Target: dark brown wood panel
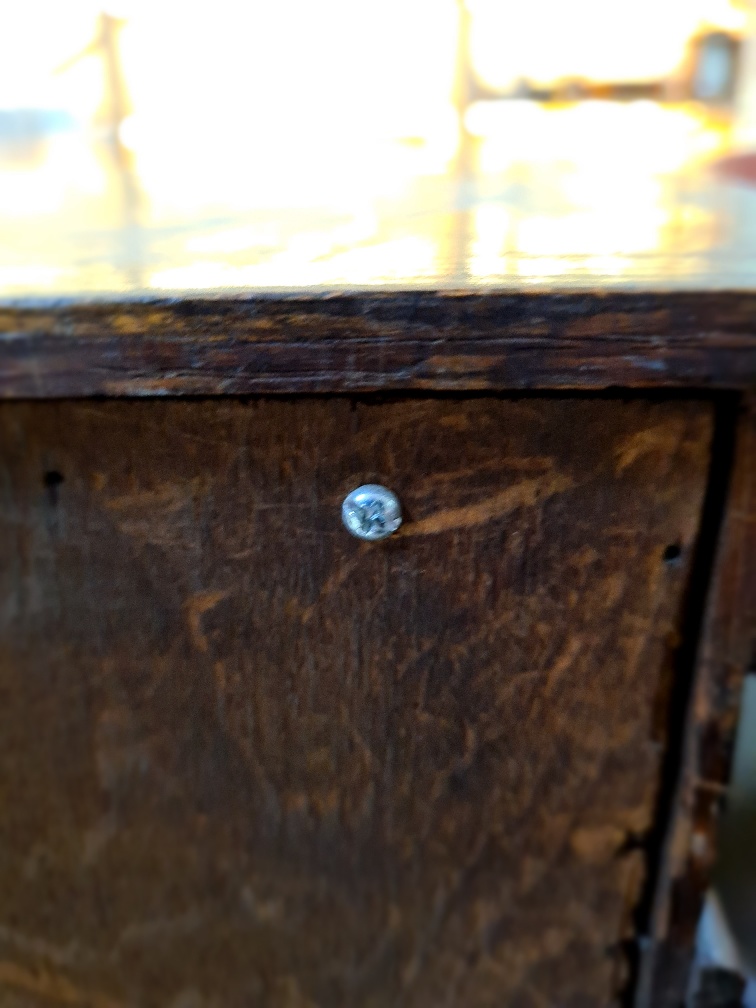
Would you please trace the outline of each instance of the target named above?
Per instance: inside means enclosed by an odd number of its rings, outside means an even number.
[[[187,395],[404,390],[602,389],[608,387],[746,388],[756,386],[756,295],[747,293],[570,294],[428,293],[370,293],[323,296],[269,296],[99,304],[62,304],[0,308],[0,398]]]
[[[607,1004],[626,983],[623,953],[645,868],[637,842],[650,827],[656,797],[670,672],[707,476],[712,417],[709,403],[469,399],[375,403],[336,400],[4,404],[0,419],[0,1004],[21,1008],[58,1003],[103,1008],[500,1008],[587,1007]],[[400,493],[408,518],[400,533],[383,544],[360,544],[340,527],[339,504],[346,491],[367,480],[383,481]]]

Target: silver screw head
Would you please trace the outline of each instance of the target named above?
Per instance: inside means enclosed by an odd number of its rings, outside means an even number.
[[[359,487],[348,494],[342,505],[342,519],[345,526],[352,535],[363,540],[374,541],[385,539],[397,530],[402,522],[401,507],[398,498],[392,491],[381,485],[368,484]]]

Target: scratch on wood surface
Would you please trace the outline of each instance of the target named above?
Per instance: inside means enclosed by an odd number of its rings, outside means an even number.
[[[637,431],[627,437],[615,447],[615,475],[619,476],[642,456],[655,452],[661,453],[667,458],[679,441],[679,431],[669,424],[665,423]]]
[[[487,460],[483,459],[473,467],[462,467],[449,471],[442,470],[436,473],[428,474],[425,478],[425,487],[438,486],[445,490],[447,486],[457,484],[472,483],[480,477],[481,473],[490,472],[496,473],[501,471],[501,460],[498,456]],[[536,454],[526,459],[507,458],[507,470],[521,474],[541,476],[552,470],[553,462],[551,457]]]
[[[83,1008],[125,1008],[124,1004],[100,992],[81,989],[77,987],[64,975],[45,969],[34,971],[22,967],[10,961],[0,961],[0,984],[37,996],[51,1002]]]
[[[404,536],[434,534],[479,525],[503,516],[520,507],[530,507],[548,498],[573,486],[573,481],[570,477],[562,475],[551,475],[541,478],[522,481],[502,491],[476,503],[443,510],[406,525],[400,534]]]
[[[497,357],[490,355],[459,355],[436,355],[428,357],[427,368],[435,373],[467,374],[471,371],[486,373],[498,363]]]
[[[220,602],[228,596],[229,591],[208,591],[192,595],[185,604],[190,635],[195,647],[203,653],[207,653],[209,645],[208,640],[202,628],[202,617]]]
[[[196,909],[174,917],[164,917],[131,923],[121,932],[113,951],[116,956],[123,951],[124,947],[153,944],[157,939],[172,936],[190,934],[198,930],[202,924],[202,916]]]
[[[565,673],[572,667],[573,663],[584,646],[584,642],[582,636],[576,633],[567,638],[564,648],[548,670],[543,691],[543,698],[547,700],[551,698],[554,691]]]
[[[175,512],[185,505],[188,499],[197,488],[199,480],[194,479],[188,484],[166,484],[150,490],[143,490],[111,498],[105,501],[105,506],[110,510],[118,512],[127,512],[133,509],[138,510],[158,508],[162,512]]]
[[[277,978],[274,984],[273,1003],[274,1008],[319,1008],[316,1004],[302,992],[300,985],[295,977],[287,976],[288,977]]]
[[[27,934],[14,928],[0,924],[0,942],[24,956],[31,956],[40,958],[48,962],[52,962],[59,966],[69,965],[81,956],[83,950],[80,942],[75,939],[70,940],[66,946],[59,946],[41,938]]]
[[[327,596],[336,591],[346,582],[351,578],[355,570],[362,561],[361,554],[357,555],[345,561],[337,567],[334,570],[323,584],[319,594],[322,596]]]
[[[580,859],[593,864],[605,863],[617,855],[626,837],[626,832],[614,823],[606,823],[589,826],[578,826],[571,833],[569,839],[570,848]]]

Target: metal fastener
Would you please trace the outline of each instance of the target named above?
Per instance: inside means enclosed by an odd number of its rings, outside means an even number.
[[[356,537],[368,541],[377,541],[387,538],[399,528],[402,522],[401,507],[398,498],[392,491],[381,485],[369,484],[358,487],[347,495],[342,505],[342,520],[349,532]]]

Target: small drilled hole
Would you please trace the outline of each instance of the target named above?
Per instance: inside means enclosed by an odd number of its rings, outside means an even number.
[[[60,486],[64,482],[64,478],[62,474],[55,470],[44,472],[43,481],[44,486],[49,489]]]
[[[663,556],[664,562],[669,564],[674,563],[680,559],[682,554],[682,549],[680,545],[676,543],[674,543],[667,546],[664,551]]]

